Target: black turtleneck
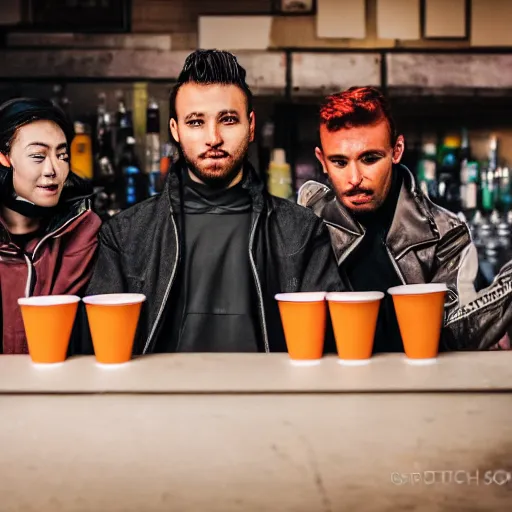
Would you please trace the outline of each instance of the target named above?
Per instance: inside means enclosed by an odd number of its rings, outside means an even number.
[[[192,181],[185,171],[183,183],[182,216],[182,255],[180,272],[173,309],[166,327],[169,337],[162,336],[163,343],[157,348],[159,352],[258,352],[258,321],[256,313],[253,280],[249,256],[249,239],[251,226],[252,202],[249,192],[240,183],[228,189],[217,189]]]
[[[402,183],[401,177],[397,172],[393,172],[393,178],[391,187],[387,197],[382,206],[374,212],[356,215],[353,217],[365,228],[365,234],[362,240],[347,260],[345,268],[349,282],[354,290],[361,291],[383,291],[385,295],[380,308],[374,344],[374,353],[383,352],[403,352],[403,345],[401,339],[392,299],[386,292],[388,288],[402,284],[389,255],[385,243],[387,235],[392,223]]]

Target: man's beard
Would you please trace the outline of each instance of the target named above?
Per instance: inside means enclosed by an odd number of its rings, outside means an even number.
[[[226,154],[228,158],[217,166],[211,166],[205,169],[200,167],[200,163],[205,158],[201,155],[193,161],[182,149],[183,156],[188,168],[193,175],[205,184],[213,188],[227,188],[237,176],[241,172],[248,148],[248,141],[234,157],[221,149]]]

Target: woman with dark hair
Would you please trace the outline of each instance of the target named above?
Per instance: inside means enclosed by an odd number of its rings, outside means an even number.
[[[63,294],[81,294],[89,280],[97,244],[97,234],[101,224],[99,217],[91,209],[92,187],[70,171],[69,149],[73,136],[73,129],[63,111],[47,100],[21,98],[8,101],[0,106],[0,315],[2,338],[0,353],[11,354],[28,353],[21,313],[17,301],[20,297]]]

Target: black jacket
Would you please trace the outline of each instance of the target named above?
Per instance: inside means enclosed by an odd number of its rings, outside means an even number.
[[[178,163],[171,169],[163,194],[147,200],[119,214],[103,225],[99,238],[100,245],[94,274],[87,291],[88,294],[116,293],[122,292],[143,293],[147,299],[143,307],[133,354],[152,353],[159,335],[166,336],[161,331],[169,306],[181,260],[181,210],[183,186],[181,175],[182,164]],[[253,169],[249,168],[242,185],[251,193],[253,207],[252,224],[248,249],[258,302],[259,317],[265,351],[285,351],[286,347],[277,304],[274,298],[275,293],[306,291],[340,291],[344,289],[338,271],[327,230],[320,219],[312,212],[289,201],[268,195]]]

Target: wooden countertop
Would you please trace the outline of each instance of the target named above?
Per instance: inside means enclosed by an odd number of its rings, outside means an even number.
[[[463,352],[443,354],[434,365],[416,366],[406,363],[404,354],[385,354],[374,356],[368,366],[342,367],[334,356],[325,357],[318,366],[306,367],[293,366],[286,354],[174,354],[152,355],[136,358],[127,364],[108,368],[99,366],[93,357],[75,357],[58,366],[41,367],[33,365],[28,356],[0,355],[0,394],[25,393],[162,393],[166,394],[191,393],[326,393],[383,392],[512,391],[512,352],[495,351],[491,352]]]

